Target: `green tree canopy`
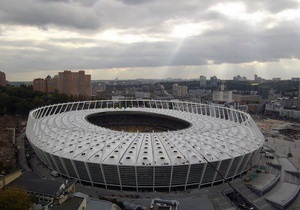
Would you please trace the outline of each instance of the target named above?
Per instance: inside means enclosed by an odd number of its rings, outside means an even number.
[[[70,96],[66,94],[60,93],[54,93],[48,94],[41,92],[32,90],[32,86],[25,86],[25,85],[18,87],[9,85],[5,87],[0,86],[0,116],[6,114],[23,114],[25,115],[29,113],[29,111],[35,108],[51,104],[57,103],[61,103],[78,100],[84,100],[79,97],[75,96]]]

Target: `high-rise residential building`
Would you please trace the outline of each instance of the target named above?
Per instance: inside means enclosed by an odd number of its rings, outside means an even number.
[[[43,92],[47,92],[46,83],[45,79],[39,78],[35,79],[33,81],[33,90]]]
[[[234,81],[241,81],[242,79],[243,78],[239,75],[235,76],[233,78]]]
[[[260,82],[258,83],[263,82],[266,80],[264,79],[263,78],[258,76],[258,75],[255,74],[254,77],[254,81],[256,82]]]
[[[82,70],[78,72],[73,72],[69,71],[59,72],[58,77],[57,86],[58,84],[58,89],[60,93],[65,93],[69,95],[75,95],[80,96],[78,95],[87,96],[91,96],[91,75],[85,75],[85,72]]]
[[[4,86],[4,88],[7,84],[6,78],[6,74],[5,73],[0,71],[0,86]]]
[[[178,90],[179,86],[178,84],[173,84],[172,87],[172,91],[173,95],[177,95]]]
[[[33,80],[33,90],[39,91],[47,93],[55,93],[53,92],[58,91],[58,77],[57,75],[52,78],[48,75],[45,79],[39,78]]]
[[[58,89],[60,93],[65,93],[69,95],[82,95],[91,96],[91,75],[85,75],[85,72],[81,70],[82,71],[77,72],[73,72],[69,71],[59,72],[58,79]]]
[[[200,78],[200,84],[199,82],[200,87],[205,87],[206,85],[206,77],[201,75]]]
[[[213,86],[217,86],[218,80],[216,76],[212,76],[211,78],[210,76],[210,85]]]
[[[258,79],[258,77],[256,73],[254,76],[254,81],[257,81]]]
[[[296,77],[294,77],[290,79],[292,80],[290,81],[295,82],[300,82],[300,78]]]
[[[236,75],[238,76],[234,76],[233,79],[235,81],[247,81],[247,77],[245,76],[244,76]]]
[[[52,79],[51,76],[48,75],[45,79],[46,85],[46,92],[49,93],[53,93],[57,91],[58,91],[59,82],[58,77],[58,75],[55,75]]]
[[[184,97],[184,96],[188,95],[188,87],[186,86],[181,86],[177,84],[173,84],[172,87],[172,91],[173,95],[180,97]]]
[[[178,91],[178,95],[179,97],[183,97],[188,95],[188,87],[186,86],[179,86]]]
[[[34,80],[33,83],[33,89],[39,91],[48,93],[52,93],[56,91],[60,93],[65,93],[69,95],[83,96],[87,96],[90,97],[91,95],[91,75],[86,75],[84,71],[80,70],[82,71],[77,72],[73,72],[69,71],[59,72],[60,73],[52,78],[48,75],[45,79],[41,79],[39,78]]]

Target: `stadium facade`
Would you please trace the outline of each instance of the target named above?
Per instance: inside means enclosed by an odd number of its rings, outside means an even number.
[[[231,180],[247,171],[251,165],[254,156],[258,154],[264,142],[264,137],[249,114],[234,109],[190,102],[174,101],[140,100],[104,100],[102,101],[89,101],[58,104],[38,108],[30,112],[26,130],[26,134],[37,156],[50,168],[67,177],[75,178],[93,185],[112,189],[142,191],[162,191],[181,190],[211,186],[225,182],[215,169],[219,171],[227,180]]]

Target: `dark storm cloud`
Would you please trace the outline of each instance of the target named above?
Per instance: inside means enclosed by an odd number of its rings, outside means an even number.
[[[77,5],[73,4],[67,4],[67,1],[43,1],[45,2],[30,0],[22,0],[22,4],[17,0],[12,0],[8,1],[4,0],[0,0],[0,22],[8,24],[15,24],[34,25],[39,27],[51,24],[64,27],[69,27],[83,29],[98,29],[101,25],[101,21],[94,10],[91,8],[85,7],[81,7]]]

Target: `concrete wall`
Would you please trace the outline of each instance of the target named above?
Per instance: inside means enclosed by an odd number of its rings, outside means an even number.
[[[1,190],[4,186],[5,183],[5,186],[12,182],[16,179],[22,175],[22,173],[20,169],[16,171],[2,177],[1,175],[0,180],[0,188]]]

